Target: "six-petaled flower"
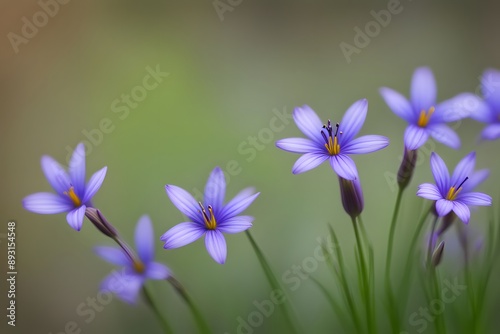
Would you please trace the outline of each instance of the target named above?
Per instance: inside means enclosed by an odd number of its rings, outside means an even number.
[[[93,174],[88,183],[85,182],[86,175],[85,156],[85,150],[84,146],[81,142],[73,153],[69,163],[69,175],[59,163],[49,156],[43,156],[41,160],[42,169],[48,181],[56,193],[36,193],[28,196],[23,199],[23,205],[26,210],[40,214],[54,214],[68,212],[67,217],[68,224],[74,229],[78,231],[82,228],[85,212],[87,206],[92,206],[91,201],[92,197],[97,193],[103,182],[107,171],[107,166]]]
[[[148,279],[155,280],[162,280],[167,279],[170,275],[170,270],[164,265],[160,263],[154,262],[154,232],[150,218],[145,214],[138,221],[135,231],[135,243],[138,255],[125,252],[122,248],[105,246],[95,247],[96,254],[108,262],[115,265],[123,267],[121,271],[114,271],[104,279],[101,285],[101,291],[109,291],[115,293],[124,301],[132,304],[136,302],[140,289]]]
[[[487,172],[483,171],[474,172],[475,160],[475,152],[470,153],[459,162],[451,176],[451,178],[445,163],[437,153],[433,152],[431,155],[431,168],[436,184],[424,183],[418,187],[417,195],[424,198],[435,201],[435,208],[438,215],[442,217],[453,211],[463,222],[467,224],[470,218],[470,211],[468,206],[490,206],[492,201],[490,196],[479,192],[470,191],[474,188],[487,177]]]
[[[223,233],[233,234],[245,231],[252,226],[253,217],[247,216],[237,216],[242,212],[253,202],[260,193],[254,193],[252,188],[244,189],[225,205],[224,202],[226,184],[224,172],[217,166],[212,172],[206,184],[203,202],[198,202],[186,191],[174,185],[165,185],[167,194],[172,202],[191,221],[181,223],[173,227],[161,236],[165,249],[169,249],[181,247],[195,241],[204,235],[206,248],[211,257],[220,264],[225,264],[227,253],[226,243]]]
[[[470,112],[468,103],[474,98],[472,94],[467,93],[463,93],[443,102],[436,104],[436,98],[437,92],[435,80],[432,71],[426,67],[421,67],[416,69],[413,75],[411,85],[411,97],[409,102],[404,96],[392,89],[384,87],[380,89],[380,93],[391,110],[398,116],[408,122],[408,126],[405,131],[404,136],[404,142],[406,147],[410,150],[415,150],[422,146],[427,140],[431,136],[439,142],[455,149],[460,148],[460,139],[456,133],[448,126],[445,123],[456,121],[463,118],[468,117]]]
[[[304,154],[296,161],[291,171],[295,174],[303,173],[316,167],[328,159],[331,166],[338,176],[347,180],[355,180],[358,176],[357,169],[355,163],[348,155],[370,153],[385,148],[389,143],[388,138],[376,135],[367,135],[354,139],[364,123],[367,114],[368,104],[366,98],[355,102],[346,112],[341,122],[333,126],[330,120],[324,125],[315,112],[307,105],[295,108],[293,115],[294,120],[297,126],[308,138],[289,138],[276,141],[276,147],[289,152]]]

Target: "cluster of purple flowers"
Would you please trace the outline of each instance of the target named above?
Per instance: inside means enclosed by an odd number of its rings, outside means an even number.
[[[152,224],[146,215],[138,221],[135,236],[137,255],[126,246],[99,212],[88,210],[93,208],[92,199],[102,185],[107,171],[106,166],[97,172],[86,183],[85,152],[83,144],[79,144],[72,155],[68,172],[51,157],[45,156],[41,159],[42,170],[55,193],[37,193],[26,197],[22,202],[26,210],[41,214],[67,213],[67,222],[74,229],[79,231],[86,216],[120,244],[122,248],[102,247],[95,249],[98,255],[113,264],[123,267],[128,287],[117,294],[128,302],[134,302],[146,279],[167,279],[171,274],[167,267],[154,261],[154,236]],[[410,155],[425,143],[430,136],[439,142],[455,149],[460,148],[460,138],[446,123],[469,117],[487,124],[481,135],[483,139],[496,139],[500,137],[500,71],[488,70],[483,74],[482,87],[484,100],[471,93],[463,93],[441,103],[436,103],[436,84],[431,70],[424,67],[416,69],[411,84],[411,97],[408,101],[403,95],[389,88],[381,88],[380,93],[391,110],[409,124],[404,133],[405,155]],[[327,161],[339,178],[342,202],[347,213],[353,217],[360,215],[365,204],[357,168],[351,155],[371,153],[389,146],[389,139],[379,135],[367,135],[356,137],[365,121],[368,109],[367,99],[361,99],[352,104],[338,123],[327,120],[323,122],[309,106],[305,105],[294,110],[293,117],[297,126],[307,138],[290,138],[278,140],[275,145],[282,150],[302,154],[292,167],[292,173],[299,174],[310,170]],[[172,202],[188,219],[171,228],[161,236],[165,250],[182,247],[204,236],[207,251],[216,262],[222,264],[226,262],[227,252],[224,235],[242,232],[252,227],[253,217],[240,215],[260,195],[251,188],[246,188],[225,204],[226,181],[222,170],[216,167],[209,176],[202,201],[198,201],[184,189],[173,185],[165,185],[165,191]],[[417,195],[435,202],[435,210],[439,216],[446,216],[452,211],[466,224],[470,218],[469,206],[491,205],[491,196],[471,191],[488,176],[488,170],[474,171],[475,153],[471,152],[459,163],[451,176],[444,162],[436,152],[431,155],[431,168],[436,184],[424,183],[418,187]],[[104,290],[117,285],[116,277],[110,276],[101,284]]]

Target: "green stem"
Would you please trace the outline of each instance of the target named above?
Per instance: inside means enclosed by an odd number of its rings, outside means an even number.
[[[412,261],[415,257],[414,251],[424,224],[432,210],[432,205],[422,216],[420,220],[417,224],[417,227],[413,235],[408,251],[407,260],[406,258],[405,268],[403,272],[403,276],[400,287],[398,291],[398,295],[403,304],[400,308],[401,310],[401,314],[405,314],[408,296],[409,283],[411,276],[414,261]]]
[[[375,333],[376,331],[374,322],[374,318],[372,314],[371,299],[371,294],[369,290],[369,276],[366,267],[366,262],[359,231],[355,217],[351,217],[356,239],[356,242],[360,261],[363,287],[363,291],[364,303],[366,312],[367,320],[367,324],[369,333]]]
[[[332,237],[336,246],[334,249],[334,251],[338,265],[338,269],[334,264],[330,257],[327,257],[327,261],[329,261],[330,265],[334,272],[337,276],[341,284],[345,299],[346,299],[350,314],[357,333],[362,333],[361,323],[356,306],[353,299],[346,276],[347,271],[344,262],[343,257],[343,253],[341,249],[340,244],[336,235],[332,227],[328,225],[329,230]]]
[[[208,325],[200,312],[187,292],[181,284],[173,277],[171,276],[167,279],[175,289],[184,300],[188,306],[193,316],[194,317],[200,333],[211,333],[210,327]]]
[[[391,279],[391,274],[392,252],[393,248],[394,238],[396,223],[401,203],[402,196],[405,188],[399,187],[393,212],[389,234],[388,247],[386,257],[385,280],[385,287],[388,299],[389,313],[391,328],[393,333],[398,333],[401,326],[397,307],[392,288]]]
[[[163,317],[157,306],[153,300],[148,290],[144,285],[143,288],[143,293],[147,303],[153,311],[158,319],[162,327],[163,331],[165,334],[169,334],[173,333],[173,332],[165,317]]]
[[[348,329],[349,326],[345,325],[348,324],[348,319],[343,308],[342,308],[338,302],[331,294],[325,286],[315,278],[311,276],[310,277],[310,278],[323,293],[324,296],[326,297],[332,308],[337,315],[343,327],[346,332],[351,332]]]
[[[427,254],[427,267],[430,268],[432,267],[432,256],[434,248],[433,245],[435,244],[433,243],[435,231],[438,219],[438,218],[436,215],[432,223],[430,237],[429,235]]]
[[[434,300],[440,300],[441,296],[439,292],[440,291],[438,279],[438,275],[436,269],[430,263],[429,265],[431,266],[429,267],[433,286],[434,290]],[[444,315],[444,312],[441,313],[437,315],[436,316],[435,325],[436,329],[436,333],[445,334],[446,332],[446,327]]]
[[[273,290],[281,291],[285,296],[285,292],[274,275],[270,266],[264,255],[248,230],[245,231],[245,232],[253,248],[262,267],[268,281],[270,285]],[[281,309],[291,332],[294,333],[299,333],[291,315],[290,314],[289,306],[286,301],[282,305]]]

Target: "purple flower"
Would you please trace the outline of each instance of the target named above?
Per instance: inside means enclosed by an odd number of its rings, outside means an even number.
[[[447,167],[439,155],[434,152],[431,155],[431,168],[436,184],[425,183],[418,186],[417,196],[436,201],[435,206],[437,214],[441,217],[445,216],[452,211],[466,224],[470,221],[470,211],[468,206],[490,206],[492,202],[491,197],[485,194],[471,191],[488,176],[488,171],[482,170],[474,173],[475,159],[475,152],[472,152],[466,156],[459,162],[454,171],[452,176],[450,177]]]
[[[482,91],[484,98],[484,103],[482,100],[478,105],[479,107],[469,116],[476,120],[488,124],[482,131],[481,135],[482,139],[493,140],[500,138],[500,71],[492,69],[484,71],[481,82],[482,84]]]
[[[276,147],[289,152],[304,154],[296,161],[291,171],[295,174],[306,172],[318,166],[328,159],[331,166],[338,176],[347,180],[355,180],[358,175],[355,163],[348,155],[370,153],[384,148],[390,143],[386,137],[375,135],[368,135],[353,139],[360,130],[365,120],[368,107],[367,99],[361,99],[352,104],[346,112],[341,122],[333,128],[329,119],[325,126],[314,111],[307,105],[295,108],[293,115],[296,125],[308,138],[289,138],[276,141]]]
[[[95,248],[96,254],[108,262],[124,268],[119,272],[115,271],[106,277],[103,281],[100,287],[101,291],[108,291],[116,293],[123,301],[132,304],[136,302],[138,294],[141,288],[145,283],[147,279],[156,280],[160,280],[167,279],[170,275],[170,270],[164,265],[160,263],[154,262],[154,232],[150,218],[146,214],[138,220],[135,232],[135,243],[138,255],[128,254],[121,248],[101,246]]]
[[[167,194],[172,202],[190,221],[181,223],[168,230],[160,239],[165,242],[164,249],[171,249],[181,247],[193,242],[205,234],[205,245],[208,252],[215,261],[221,264],[225,263],[227,252],[225,239],[223,233],[233,234],[245,231],[252,226],[253,217],[247,216],[237,216],[251,204],[260,193],[254,193],[252,188],[245,189],[238,194],[230,201],[224,205],[226,185],[224,174],[220,168],[216,167],[209,177],[205,189],[203,202],[198,202],[184,189],[171,185],[165,185]]]
[[[23,205],[26,210],[40,214],[54,214],[68,212],[66,217],[69,225],[78,232],[81,228],[83,223],[85,212],[87,206],[92,206],[91,201],[92,197],[97,193],[103,182],[107,171],[107,166],[93,174],[88,183],[85,183],[86,174],[85,157],[85,150],[84,146],[81,142],[76,148],[72,155],[69,165],[69,175],[59,163],[49,156],[43,156],[41,160],[42,169],[49,183],[56,193],[36,193],[28,196],[23,199]]]
[[[460,94],[455,97],[438,104],[436,102],[437,89],[434,77],[432,71],[426,67],[421,67],[416,69],[413,75],[411,85],[411,101],[409,101],[401,94],[389,88],[384,87],[380,89],[380,93],[391,110],[398,116],[408,122],[404,137],[405,146],[410,150],[415,150],[422,146],[427,140],[431,136],[439,142],[455,149],[460,148],[460,139],[456,133],[449,127],[445,123],[459,120],[468,116],[470,112],[468,109],[468,103],[473,96],[473,94],[466,93]]]

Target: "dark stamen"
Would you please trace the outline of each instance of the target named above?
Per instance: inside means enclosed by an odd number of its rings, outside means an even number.
[[[335,138],[338,134],[339,128],[339,123],[336,123],[336,129]]]
[[[468,179],[468,177],[466,177],[456,189],[462,188],[461,187]]]
[[[206,212],[206,211],[201,202],[198,202],[201,209],[201,212],[204,217],[207,220],[205,221],[210,221],[210,220]],[[209,208],[211,208],[210,205]]]
[[[325,133],[323,132],[325,131],[321,131],[321,134],[326,143],[328,143],[328,139]]]

